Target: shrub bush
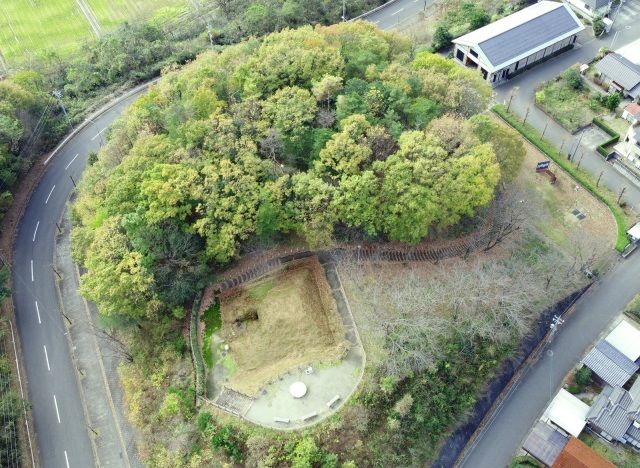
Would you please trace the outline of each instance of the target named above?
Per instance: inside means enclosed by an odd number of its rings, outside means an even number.
[[[583,82],[582,77],[577,69],[572,67],[568,69],[568,70],[564,72],[563,77],[570,87],[576,90],[579,90],[583,88]]]
[[[584,366],[583,367],[575,371],[574,376],[575,380],[578,385],[583,387],[589,385],[592,380],[592,371],[588,367]]]

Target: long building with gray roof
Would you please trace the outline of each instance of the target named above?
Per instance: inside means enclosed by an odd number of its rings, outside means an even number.
[[[571,9],[563,3],[548,1],[541,1],[491,24],[455,39],[454,58],[460,63],[467,67],[479,70],[485,80],[489,81],[492,85],[496,85],[508,79],[514,74],[528,67],[572,46],[576,42],[578,33],[584,30],[584,26]]]

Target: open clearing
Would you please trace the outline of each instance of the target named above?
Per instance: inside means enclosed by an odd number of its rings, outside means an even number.
[[[126,21],[135,21],[149,18],[166,7],[175,7],[174,16],[187,5],[186,0],[0,0],[0,53],[8,63],[50,50],[62,55],[70,53],[84,40],[96,36],[95,29],[105,32]]]
[[[342,323],[321,266],[316,257],[301,262],[278,273],[252,283],[220,298],[222,322],[221,336],[229,346],[229,356],[233,362],[233,372],[226,386],[252,397],[267,383],[293,368],[314,363],[334,363],[344,355],[348,348]]]

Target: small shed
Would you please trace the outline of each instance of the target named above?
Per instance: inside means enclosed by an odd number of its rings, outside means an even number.
[[[607,341],[631,360],[635,362],[640,356],[640,330],[627,320],[625,319],[620,322],[606,338]]]
[[[523,443],[523,449],[536,459],[546,465],[551,467],[568,442],[569,437],[556,429],[545,423],[538,421]]]
[[[589,406],[567,391],[562,388],[545,411],[541,420],[545,422],[550,422],[567,433],[576,437],[581,433],[586,423],[586,418],[589,411]]]

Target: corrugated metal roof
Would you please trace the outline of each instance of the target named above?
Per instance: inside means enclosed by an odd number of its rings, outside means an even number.
[[[527,437],[523,445],[523,449],[540,461],[546,465],[551,466],[567,444],[569,438],[554,428],[543,422],[538,422]]]
[[[589,353],[583,360],[583,364],[587,366],[608,384],[614,387],[624,385],[629,379],[640,367],[605,340],[601,340]]]
[[[632,424],[632,420],[629,416],[625,407],[621,405],[612,403],[606,396],[601,394],[595,399],[594,406],[597,400],[605,399],[604,407],[600,404],[597,406],[602,408],[597,415],[587,416],[587,421],[604,431],[617,440],[623,440],[624,435]]]
[[[507,62],[540,46],[575,29],[579,26],[573,16],[569,13],[568,9],[559,7],[552,10],[542,15],[503,33],[489,39],[479,44],[484,53],[494,66]]]
[[[631,90],[640,84],[640,67],[622,56],[614,52],[609,53],[598,62],[596,64],[596,69],[601,73],[614,81],[620,85],[626,90]]]

